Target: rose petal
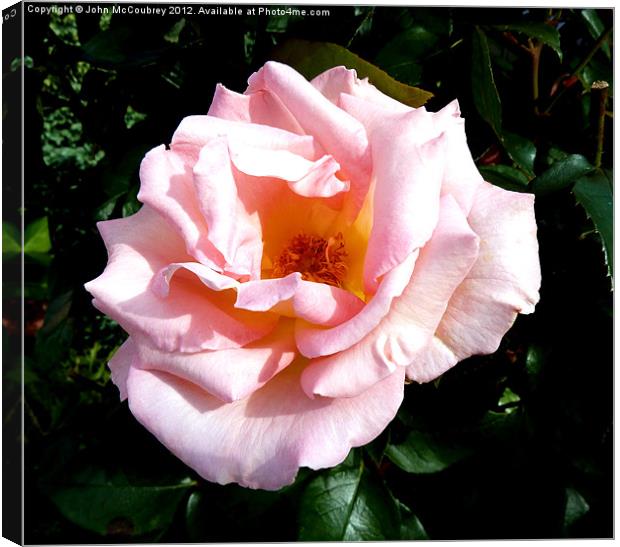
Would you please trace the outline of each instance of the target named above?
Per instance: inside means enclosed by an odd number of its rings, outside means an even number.
[[[301,389],[299,379],[303,364],[302,360],[295,362],[246,399],[227,404],[223,403],[195,385],[170,374],[131,367],[128,381],[129,403],[132,414],[172,452],[206,479],[221,484],[236,482],[245,487],[275,490],[293,482],[299,467],[306,466],[315,469],[334,466],[344,460],[351,447],[366,444],[378,435],[393,418],[403,398],[404,368],[399,370],[358,397],[345,399],[307,398]]]
[[[243,95],[227,89],[222,85],[218,83],[208,115],[228,120],[248,122],[270,126],[282,129],[296,134],[303,135],[304,131],[289,111],[278,98],[266,91],[260,91]]]
[[[353,215],[361,208],[370,183],[371,164],[367,138],[363,126],[355,119],[329,101],[302,76],[289,66],[270,61],[250,77],[249,81],[248,93],[253,93],[263,90],[274,94],[297,120],[304,131],[312,135],[336,160],[341,166],[346,178],[352,182],[348,198]]]
[[[368,78],[358,79],[355,69],[346,69],[343,65],[329,69],[311,80],[311,84],[333,103],[341,107],[341,94],[348,94],[365,100],[375,104],[396,114],[410,112],[414,109],[403,104],[382,93],[373,85],[368,80]]]
[[[108,363],[111,373],[112,382],[116,385],[119,391],[121,401],[127,400],[127,380],[130,366],[137,363],[138,356],[134,342],[130,336],[117,350]]]
[[[467,221],[453,197],[447,196],[442,199],[439,221],[431,239],[420,252],[411,280],[401,295],[394,299],[388,314],[373,331],[359,343],[339,353],[311,361],[302,374],[302,387],[309,396],[350,397],[362,392],[394,371],[396,367],[409,365],[415,357],[430,341],[444,313],[451,295],[467,274],[478,255],[478,238],[468,225]]]
[[[251,281],[239,285],[237,300],[235,304],[236,308],[258,311],[271,311],[291,317],[295,317],[311,323],[326,326],[334,326],[350,319],[360,312],[364,307],[364,302],[351,293],[338,287],[303,280],[300,273],[295,272],[282,278]]]
[[[233,145],[230,150],[231,158],[237,169],[244,173],[257,177],[271,177],[287,181],[290,189],[294,192],[305,197],[331,197],[341,192],[349,190],[350,185],[348,181],[341,181],[335,175],[340,169],[339,164],[331,156],[326,155],[313,162],[300,156],[284,150],[268,150],[247,146]]]
[[[344,350],[356,344],[377,326],[381,320],[388,312],[393,299],[401,294],[411,277],[417,256],[417,251],[407,256],[404,262],[385,275],[375,295],[357,315],[335,327],[329,329],[319,328],[299,322],[295,333],[297,345],[302,355],[312,358],[328,355]]]
[[[538,291],[541,280],[533,203],[534,195],[511,192],[484,183],[479,186],[468,220],[472,228],[480,237],[479,257],[466,277],[454,293],[429,348],[408,367],[407,373],[410,378],[421,382],[431,380],[458,362],[472,355],[493,353],[498,348],[502,338],[513,323],[518,313],[531,313],[539,297]]]
[[[175,228],[185,242],[179,247],[201,262],[219,271],[223,271],[224,260],[221,254],[208,239],[208,229],[197,203],[193,181],[191,167],[184,163],[182,157],[162,145],[147,153],[140,166],[141,187],[137,197],[142,202],[153,208]]]
[[[441,191],[442,195],[452,195],[459,204],[466,215],[470,212],[478,187],[484,182],[475,164],[468,146],[465,131],[465,121],[460,116],[459,102],[455,100],[438,112],[433,114],[434,121],[437,132],[445,134],[446,146],[446,157],[450,159],[445,165]]]
[[[301,156],[309,160],[316,160],[320,155],[313,137],[306,135],[300,135],[266,125],[221,119],[213,116],[193,115],[183,119],[172,137],[171,148],[192,146],[199,150],[211,140],[220,137],[226,137],[227,141],[233,145],[246,146],[252,146],[267,150],[284,150]]]
[[[130,334],[141,334],[151,339],[156,346],[166,351],[198,351],[204,349],[224,349],[242,346],[263,337],[273,329],[278,318],[272,314],[266,315],[233,309],[234,295],[231,291],[215,292],[207,289],[194,278],[180,278],[171,285],[169,295],[164,300],[152,290],[151,284],[155,275],[170,264],[188,262],[192,259],[183,252],[183,242],[161,217],[146,205],[135,216],[99,223],[98,227],[108,250],[108,262],[104,273],[84,286],[94,297],[94,305],[118,322]]]
[[[209,229],[207,238],[226,260],[226,270],[241,276],[247,275],[252,279],[260,279],[262,253],[262,237],[260,223],[249,216],[238,197],[237,186],[233,173],[226,139],[219,137],[211,140],[201,149],[198,160],[193,169],[197,200]]]
[[[196,276],[201,282],[212,290],[219,291],[232,288],[238,291],[235,308],[259,312],[271,312],[289,317],[302,319],[307,322],[325,326],[335,326],[355,316],[365,306],[364,302],[351,293],[338,287],[303,280],[300,273],[294,272],[282,278],[251,281],[243,283],[222,275],[198,263],[173,263],[159,271],[151,284],[152,290],[162,298],[168,295],[172,277],[185,271]]]
[[[241,348],[191,353],[163,352],[151,344],[148,339],[137,338],[135,343],[139,362],[136,366],[150,370],[158,370],[169,373],[194,383],[222,401],[229,402],[245,398],[263,385],[292,362],[296,355],[292,321],[283,319],[277,328],[265,338]]]

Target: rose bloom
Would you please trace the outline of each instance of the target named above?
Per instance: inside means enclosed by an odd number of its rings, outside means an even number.
[[[103,274],[86,285],[96,307],[120,323],[130,336],[109,362],[113,380],[135,417],[177,456],[207,480],[273,490],[293,482],[300,466],[318,469],[342,463],[352,447],[363,445],[377,437],[394,417],[403,399],[405,380],[429,382],[469,355],[493,353],[519,313],[531,313],[539,297],[540,274],[533,195],[506,191],[484,182],[472,159],[456,100],[437,113],[410,108],[384,95],[354,71],[336,66],[309,82],[290,67],[270,61],[251,77],[244,95],[218,85],[208,114],[183,118],[168,149],[162,144],[145,155],[140,170],[142,208],[134,216],[98,223],[110,257]]]

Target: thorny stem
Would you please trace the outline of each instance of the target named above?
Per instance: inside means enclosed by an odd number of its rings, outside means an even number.
[[[594,163],[595,167],[597,168],[601,167],[603,150],[606,107],[609,88],[609,84],[605,81],[597,81],[592,84],[592,89],[593,97],[597,95],[599,104],[598,117],[597,145]]]
[[[569,77],[569,79],[577,75],[590,61],[594,55],[606,41],[614,27],[610,27],[601,35],[585,58],[582,61],[574,70]],[[549,114],[561,96],[563,95],[567,88],[563,88],[558,93],[553,100],[543,112],[545,115]]]

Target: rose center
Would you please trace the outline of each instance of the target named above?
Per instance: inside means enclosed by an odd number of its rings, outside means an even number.
[[[300,233],[293,238],[274,262],[272,277],[276,278],[283,277],[293,272],[300,272],[304,280],[324,283],[338,287],[342,286],[347,270],[344,260],[346,256],[344,239],[341,232],[326,240],[322,237]]]

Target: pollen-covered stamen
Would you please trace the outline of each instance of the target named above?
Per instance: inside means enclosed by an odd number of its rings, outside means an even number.
[[[272,277],[276,278],[285,276],[293,272],[300,272],[304,280],[318,282],[341,287],[345,278],[347,267],[344,261],[346,256],[344,239],[341,232],[326,240],[322,237],[301,233],[294,237],[274,262]]]

